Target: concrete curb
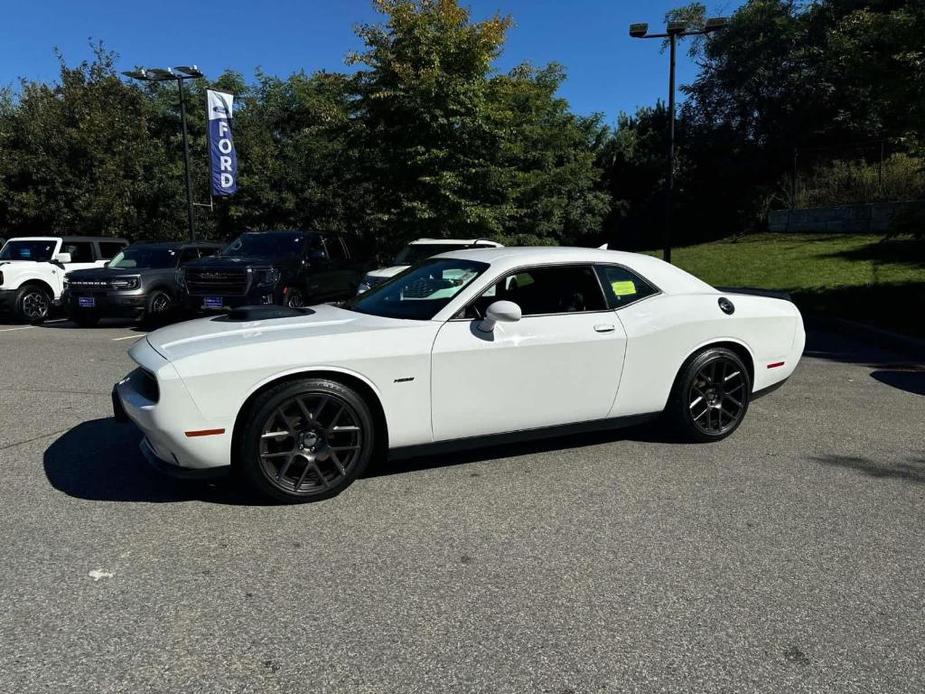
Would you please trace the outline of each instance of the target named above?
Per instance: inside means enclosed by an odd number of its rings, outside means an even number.
[[[925,363],[925,340],[912,337],[841,318],[829,316],[811,314],[806,316],[806,323],[809,328],[822,328],[858,339],[872,346],[891,350]]]

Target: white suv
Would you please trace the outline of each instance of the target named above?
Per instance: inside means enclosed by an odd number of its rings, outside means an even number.
[[[469,248],[487,248],[502,247],[502,244],[484,239],[441,239],[421,238],[411,242],[396,255],[391,266],[381,268],[371,271],[365,275],[358,288],[358,293],[362,293],[408,268],[430,257],[441,253]]]
[[[59,236],[35,236],[9,239],[0,250],[0,310],[12,311],[18,318],[32,322],[41,322],[47,317],[52,305],[60,302],[66,273],[78,269],[102,267],[128,244],[127,240],[107,237]]]

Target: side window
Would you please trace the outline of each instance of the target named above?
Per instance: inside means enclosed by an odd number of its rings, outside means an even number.
[[[316,234],[306,236],[307,257],[312,260],[328,260],[328,255],[320,236]]]
[[[62,243],[61,252],[70,253],[72,263],[91,263],[95,260],[92,242],[75,242],[65,241]]]
[[[327,251],[328,257],[333,263],[339,263],[346,260],[346,254],[340,238],[337,236],[324,236],[324,244]]]
[[[535,267],[518,271],[505,277],[488,289],[470,305],[466,312],[468,318],[482,318],[488,306],[495,301],[506,300],[514,302],[520,306],[523,316],[529,316],[606,310],[607,306],[596,276],[591,266]]]
[[[110,260],[116,256],[125,246],[125,244],[121,242],[99,242],[98,245],[101,259]]]
[[[657,289],[637,275],[622,267],[601,265],[596,267],[599,277],[610,307],[616,309],[657,293]]]

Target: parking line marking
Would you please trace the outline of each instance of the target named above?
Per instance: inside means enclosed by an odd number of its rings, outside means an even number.
[[[64,318],[58,318],[60,319],[48,320],[44,321],[44,324],[53,324],[62,322],[66,322],[70,319]]]
[[[26,326],[22,327],[10,328],[0,329],[0,332],[18,331],[23,330],[31,329],[35,327],[36,326]]]
[[[116,338],[112,338],[112,341],[120,341],[132,339],[139,339],[148,333],[143,333],[141,334],[133,335],[122,337]]]

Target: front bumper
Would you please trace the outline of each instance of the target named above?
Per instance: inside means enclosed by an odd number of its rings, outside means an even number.
[[[10,312],[14,310],[16,296],[18,293],[18,289],[0,289],[0,311],[6,312]]]
[[[196,469],[182,467],[159,457],[147,438],[143,438],[139,447],[149,465],[162,474],[176,479],[191,480],[209,480],[221,478],[228,476],[230,472],[230,465],[218,467]]]
[[[270,289],[264,292],[253,292],[246,295],[234,295],[230,296],[216,295],[193,295],[187,294],[185,298],[185,306],[189,311],[211,313],[219,313],[225,310],[247,306],[268,305],[282,303],[274,290]],[[207,299],[220,299],[220,305],[207,305]]]
[[[231,441],[234,419],[209,419],[202,415],[173,366],[153,349],[146,339],[138,341],[129,354],[141,366],[115,385],[113,395],[114,417],[128,419],[141,430],[145,438],[144,453],[149,460],[153,457],[159,461],[158,468],[176,477],[199,478],[220,474],[231,465]],[[150,378],[156,379],[156,388],[151,387]]]
[[[131,292],[122,292],[100,293],[73,291],[69,289],[62,297],[62,303],[67,314],[71,316],[83,313],[92,313],[100,316],[134,318],[141,316],[145,312],[146,304],[146,296],[138,290]],[[92,308],[81,307],[79,303],[80,297],[92,297],[96,306]]]

